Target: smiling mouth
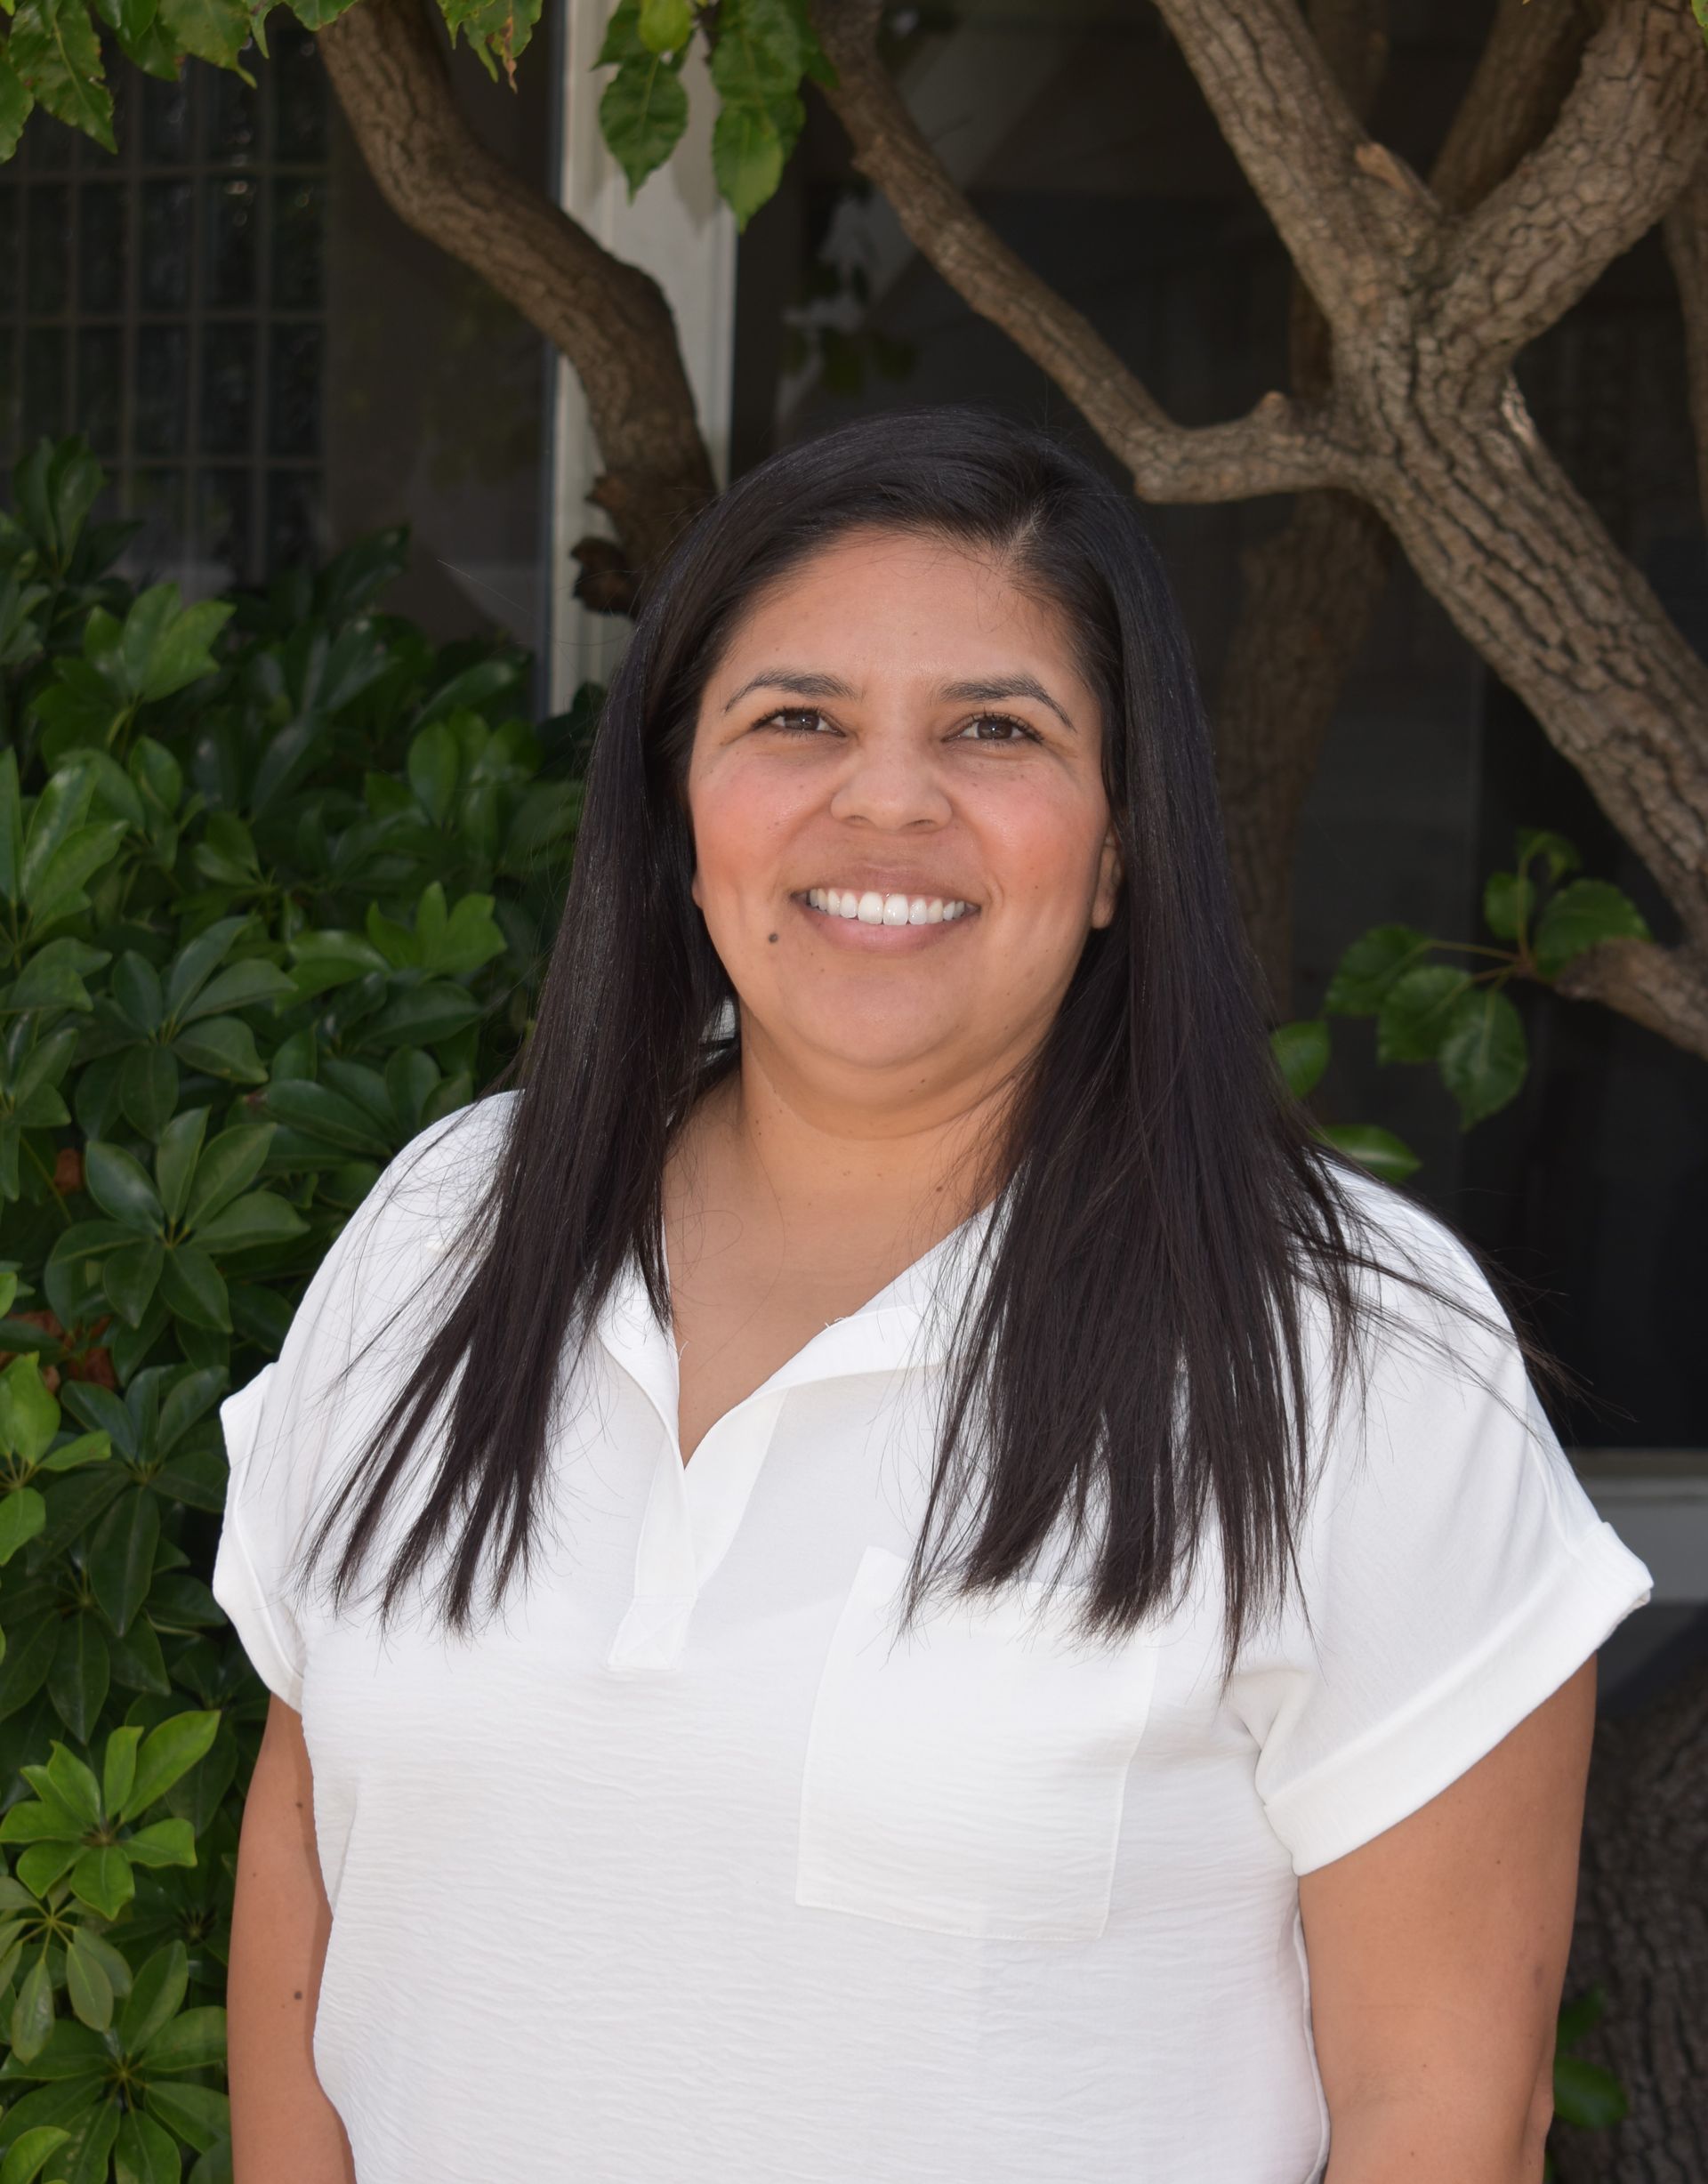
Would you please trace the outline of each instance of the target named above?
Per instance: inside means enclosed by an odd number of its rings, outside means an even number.
[[[859,891],[826,887],[809,889],[800,899],[821,915],[850,922],[892,927],[955,923],[977,915],[977,906],[962,899],[870,891]]]

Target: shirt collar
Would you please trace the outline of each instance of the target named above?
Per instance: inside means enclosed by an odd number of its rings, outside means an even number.
[[[854,1312],[825,1326],[753,1392],[755,1396],[849,1375],[916,1368],[943,1361],[969,1285],[981,1271],[980,1243],[1003,1202],[1001,1198],[963,1222]],[[677,1418],[680,1398],[677,1356],[673,1338],[656,1318],[636,1259],[631,1254],[614,1284],[593,1330],[607,1353],[633,1378],[667,1420]]]

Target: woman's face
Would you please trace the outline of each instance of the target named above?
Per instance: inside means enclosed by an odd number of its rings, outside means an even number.
[[[741,620],[702,693],[686,786],[697,858],[692,894],[742,1003],[744,1038],[824,1087],[927,1095],[995,1080],[1041,1041],[1064,995],[1090,929],[1112,920],[1119,876],[1117,850],[1101,776],[1102,723],[1093,695],[1076,670],[1063,617],[1013,585],[998,564],[950,544],[906,534],[862,531],[824,549],[778,582]]]

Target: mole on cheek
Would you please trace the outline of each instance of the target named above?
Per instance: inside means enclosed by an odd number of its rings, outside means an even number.
[[[768,935],[768,941],[771,943],[776,943],[779,938],[777,932],[772,932]]]

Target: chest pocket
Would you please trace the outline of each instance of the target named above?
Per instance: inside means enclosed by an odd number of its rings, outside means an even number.
[[[1088,1644],[1072,1628],[1076,1605],[1068,1588],[1052,1602],[1041,1584],[1017,1584],[996,1595],[931,1606],[907,1636],[896,1637],[905,1559],[876,1545],[866,1549],[832,1640],[813,1707],[802,1788],[795,1902],[948,1933],[989,1938],[1095,1938],[1107,1922],[1127,1768],[1145,1729],[1156,1665],[1156,1648],[1141,1636],[1114,1645]]]

